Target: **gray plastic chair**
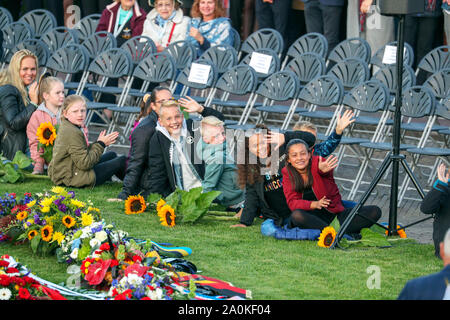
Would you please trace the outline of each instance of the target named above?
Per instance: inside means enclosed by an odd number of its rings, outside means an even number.
[[[450,96],[450,69],[443,69],[438,71],[432,75],[424,82],[423,86],[431,90],[437,99],[442,100]]]
[[[9,10],[3,7],[0,7],[0,30],[1,30],[8,25],[12,23],[13,23],[13,18]]]
[[[78,39],[75,32],[73,30],[66,27],[56,27],[42,35],[40,39],[45,43],[51,52],[53,52],[64,46],[68,44],[78,44]]]
[[[370,76],[370,72],[368,67],[366,63],[360,59],[356,58],[347,58],[337,63],[329,70],[327,74],[332,75],[341,80],[344,87],[344,90],[348,91],[357,86],[368,80]]]
[[[297,76],[300,82],[300,86],[303,86],[315,78],[319,76],[324,75],[326,68],[325,64],[325,60],[319,55],[315,53],[311,52],[307,52],[298,55],[294,58],[287,64],[283,70],[293,71]]]
[[[136,106],[141,102],[141,98],[147,93],[150,84],[158,84],[173,80],[176,74],[177,70],[175,66],[175,62],[172,57],[167,53],[162,52],[151,54],[141,61],[135,68],[132,76],[127,87],[122,92],[118,102],[118,105],[109,107],[107,109],[114,112],[114,116],[108,128],[108,132],[114,131],[120,127],[123,133],[121,137],[128,137],[131,131],[135,118],[140,111],[140,108]],[[143,83],[140,89],[135,89],[131,88],[133,82],[137,78],[143,80]],[[125,102],[127,97],[133,97],[137,100],[131,105],[126,105]],[[122,143],[118,142],[115,146],[129,146],[128,140],[124,139]],[[125,116],[126,118],[122,127],[119,123],[120,116]]]
[[[325,61],[328,53],[328,42],[324,35],[318,33],[312,32],[304,35],[300,37],[296,40],[292,44],[288,49],[284,60],[283,59],[282,68],[283,70],[289,59],[293,59],[305,53],[315,53],[322,57]]]
[[[103,31],[99,31],[91,35],[82,42],[82,44],[86,49],[88,53],[91,60],[93,60],[101,53],[106,50],[118,47],[117,46],[116,38],[115,38],[112,33],[107,32]]]
[[[284,48],[284,41],[282,36],[277,30],[269,28],[264,28],[256,31],[249,35],[244,41],[241,46],[238,56],[239,60],[241,59],[243,55],[247,55],[252,52],[258,49],[270,49],[276,52],[279,58],[280,58]]]
[[[178,75],[171,89],[173,93],[178,84],[181,86],[181,91],[179,95],[174,95],[175,98],[186,96],[189,90],[197,92],[197,96],[191,93],[190,97],[195,100],[199,103],[202,104],[209,100],[211,94],[213,90],[208,93],[208,89],[212,89],[215,85],[218,77],[218,73],[215,65],[208,61],[204,60],[198,60],[194,63],[209,65],[211,68],[206,83],[200,83],[189,81],[189,76],[192,64],[189,65],[182,70]]]
[[[206,106],[214,105],[220,110],[222,111],[223,107],[234,109],[238,108],[241,109],[245,109],[253,100],[258,82],[258,79],[255,70],[249,66],[243,65],[237,65],[224,73],[218,80],[211,96],[211,100],[205,103]],[[235,124],[238,122],[228,119],[224,121],[226,125]],[[213,99],[217,91],[221,89],[222,93],[219,98]],[[242,99],[237,99],[229,100],[230,95],[242,97]]]
[[[339,106],[341,105],[344,94],[344,89],[341,81],[336,77],[329,75],[323,75],[314,79],[304,86],[299,93],[298,98],[310,105],[307,111],[298,113],[301,120],[303,117],[328,120],[332,122],[336,114],[339,110]],[[334,112],[329,110],[328,108],[336,106]],[[326,110],[320,110],[316,108],[326,108]]]
[[[280,60],[277,53],[274,50],[266,48],[262,48],[264,49],[257,49],[252,52],[248,54],[243,58],[239,64],[240,65],[248,65],[250,64],[253,52],[255,52],[271,56],[272,57],[270,66],[267,74],[262,72],[256,72],[257,75],[260,82],[264,80],[265,78],[274,73],[280,71]]]
[[[123,49],[129,53],[133,61],[134,65],[136,65],[148,56],[152,54],[157,52],[156,46],[151,38],[146,36],[136,36],[128,40],[119,47]]]
[[[179,41],[173,42],[163,51],[169,53],[174,59],[176,63],[177,70],[182,70],[191,64],[197,57],[197,53],[196,49],[193,44],[187,41],[181,40],[183,41]]]
[[[75,25],[72,30],[77,34],[77,38],[79,39],[80,43],[93,34],[94,34],[101,16],[101,14],[92,14],[85,17],[84,17],[79,21]]]
[[[89,65],[89,59],[88,54],[86,50],[82,45],[78,44],[69,44],[54,52],[49,58],[47,62],[47,68],[51,70],[55,74],[59,72],[65,74],[64,85],[66,89],[74,89],[78,94],[78,87],[80,86],[80,82],[70,82],[72,76],[80,72],[86,72]]]
[[[397,42],[393,41],[384,46],[377,50],[370,60],[370,64],[379,67],[383,67],[387,65],[383,63],[383,59],[385,48],[388,45],[393,46],[397,46]],[[405,50],[404,59],[404,63],[410,66],[411,67],[414,61],[414,52],[413,48],[409,44],[405,42],[404,45]]]
[[[3,36],[4,61],[3,63],[3,68],[7,62],[8,64],[12,56],[12,51],[17,45],[25,40],[33,38],[33,33],[29,25],[24,22],[14,22],[2,28]]]
[[[386,65],[378,70],[372,77],[371,79],[378,80],[382,82],[389,89],[391,96],[395,96],[397,88],[397,84],[396,67],[395,65]],[[403,75],[402,91],[406,91],[409,88],[415,85],[416,81],[415,73],[412,68],[405,64],[404,63],[402,77]]]
[[[295,100],[296,95],[298,91],[299,85],[298,79],[294,73],[289,71],[283,70],[285,71],[279,71],[274,73],[265,79],[258,87],[256,91],[256,94],[263,99],[262,105],[255,108],[259,113],[259,116],[256,124],[264,122],[270,113],[276,113],[287,114],[289,110],[290,106],[275,104],[284,101],[292,100],[291,105]],[[242,115],[237,125],[245,125],[249,117],[252,110],[249,107]]]
[[[26,14],[20,17],[18,21],[22,21],[28,24],[31,28],[33,32],[33,36],[36,38],[40,38],[44,34],[49,31],[57,27],[57,22],[55,16],[50,11],[43,9],[36,9],[26,13]]]
[[[362,38],[350,38],[345,40],[341,42],[334,48],[330,52],[327,60],[336,63],[343,60],[347,58],[358,58],[365,62],[368,64],[370,60],[371,56],[371,50],[370,46],[366,40]]]
[[[86,76],[82,79],[83,83],[81,86],[80,92],[82,92],[89,77],[91,74],[95,78],[101,78],[98,84],[88,87],[92,91],[97,93],[94,96],[94,102],[88,102],[87,107],[89,111],[86,121],[86,125],[89,125],[91,118],[92,120],[93,113],[97,113],[101,117],[103,116],[97,111],[100,110],[105,109],[111,106],[116,106],[116,104],[98,102],[102,93],[115,93],[118,87],[108,87],[106,82],[110,79],[118,79],[122,77],[127,77],[123,89],[128,87],[131,73],[133,69],[133,63],[130,54],[121,48],[113,48],[102,52],[90,63]],[[107,119],[103,119],[107,122]]]
[[[233,38],[233,46],[237,53],[238,51],[239,53],[241,46],[241,38],[239,33],[236,29],[232,28],[231,29],[231,30]]]
[[[423,57],[417,66],[416,77],[420,70],[433,74],[444,69],[450,68],[450,46],[440,46],[432,50]]]
[[[32,52],[37,56],[38,60],[39,66],[44,68],[43,72],[45,72],[46,65],[49,57],[50,56],[50,52],[48,49],[46,44],[42,41],[38,39],[28,39],[16,45],[14,49],[12,50],[12,54],[13,54],[18,51],[24,49],[30,50]]]
[[[228,70],[234,67],[237,63],[237,54],[236,50],[232,47],[228,45],[217,45],[210,48],[203,53],[198,60],[205,60],[210,62],[215,65],[219,74],[222,74]]]

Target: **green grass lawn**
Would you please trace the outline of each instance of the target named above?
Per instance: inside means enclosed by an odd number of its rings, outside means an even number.
[[[102,217],[108,222],[112,222],[120,229],[128,232],[130,236],[180,246],[186,246],[192,248],[192,253],[187,259],[196,265],[204,275],[231,282],[235,286],[251,290],[253,299],[263,300],[326,299],[396,299],[407,280],[438,271],[442,268],[442,262],[434,256],[434,246],[414,243],[407,243],[389,248],[357,248],[331,250],[318,247],[315,241],[289,241],[263,237],[260,233],[259,227],[262,221],[258,219],[253,227],[245,228],[229,228],[236,220],[222,220],[208,215],[195,225],[181,225],[171,228],[160,226],[158,217],[153,213],[147,212],[133,216],[124,215],[124,203],[107,202],[107,198],[115,198],[121,188],[121,184],[113,183],[93,189],[74,189],[77,199],[84,201],[91,199],[95,206],[101,209]],[[28,245],[17,245],[2,243],[0,247],[0,254],[12,255],[42,278],[57,283],[65,281],[69,275],[66,272],[68,266],[57,262],[54,256],[44,258],[34,255]],[[49,180],[27,180],[27,182],[13,185],[6,184],[0,185],[0,194],[7,192],[16,192],[19,196],[26,192],[36,193],[51,189],[52,185]],[[368,267],[374,265],[379,270],[380,288],[369,289],[366,283],[372,284],[373,272],[368,272]]]

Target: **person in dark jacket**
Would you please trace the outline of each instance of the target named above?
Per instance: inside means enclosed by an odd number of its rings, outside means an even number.
[[[0,77],[0,117],[1,121],[0,130],[0,146],[2,155],[11,161],[18,150],[28,154],[28,144],[26,132],[27,125],[32,113],[36,110],[38,102],[38,85],[36,81],[36,77],[38,68],[38,59],[30,50],[18,50],[12,57],[8,69],[1,72]]]
[[[148,193],[148,169],[149,171],[148,161],[149,143],[156,129],[156,125],[158,120],[158,115],[159,109],[162,103],[172,98],[172,92],[167,88],[159,86],[154,88],[147,102],[150,111],[148,115],[142,119],[138,126],[133,131],[131,135],[131,144],[126,173],[126,175],[123,181],[123,187],[118,196],[119,199],[126,200],[131,195],[135,195],[141,193]]]
[[[156,131],[150,141],[149,154],[149,193],[157,193],[165,197],[174,191],[177,187],[184,190],[189,190],[195,187],[201,187],[201,181],[204,176],[204,162],[196,156],[196,146],[201,137],[199,130],[199,124],[195,122],[190,118],[185,120],[181,111],[180,106],[184,108],[184,111],[198,113],[203,117],[213,115],[223,121],[224,117],[221,113],[213,109],[201,106],[192,99],[188,97],[180,99],[179,103],[175,100],[166,102],[161,105]]]
[[[437,175],[438,173],[438,178],[434,184],[432,189],[430,190],[422,201],[420,209],[424,214],[434,214],[433,231],[433,240],[435,248],[435,254],[437,257],[441,257],[440,250],[440,242],[443,241],[445,233],[450,227],[450,168],[447,172],[445,165],[441,164],[438,168]]]
[[[408,281],[397,298],[399,300],[450,300],[450,286],[449,282],[450,276],[450,229],[446,232],[445,237],[439,246],[444,267],[441,271],[430,275],[424,276]]]
[[[237,152],[238,182],[241,189],[245,189],[245,201],[239,224],[232,225],[232,227],[246,227],[251,225],[256,217],[261,216],[265,219],[273,219],[275,226],[282,226],[285,219],[289,217],[291,213],[287,205],[282,188],[281,177],[281,169],[284,165],[284,156],[278,156],[284,154],[284,150],[286,143],[293,139],[302,139],[308,143],[311,148],[315,143],[315,136],[309,132],[297,131],[288,131],[283,134],[267,130],[267,126],[261,125],[257,125],[256,129],[247,131],[242,144],[238,142],[237,147]]]

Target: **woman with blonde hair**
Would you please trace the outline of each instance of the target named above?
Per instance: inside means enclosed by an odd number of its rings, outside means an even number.
[[[38,86],[36,79],[38,68],[38,60],[35,54],[28,50],[18,50],[12,57],[8,68],[0,73],[0,150],[7,159],[12,160],[18,150],[25,153],[29,153],[26,132],[26,127],[30,118],[37,107],[39,101],[38,96]]]
[[[190,18],[183,15],[183,10],[180,8],[181,2],[180,0],[149,0],[149,5],[155,8],[147,14],[142,35],[150,37],[156,45],[158,53],[162,51],[171,43],[178,41],[185,40],[187,36],[188,28],[190,22]]]
[[[197,47],[199,56],[210,47],[218,45],[233,45],[233,35],[231,31],[232,26],[229,18],[225,17],[225,11],[220,0],[195,0],[191,10],[191,22],[189,30],[188,28],[189,35],[187,39],[193,43]]]

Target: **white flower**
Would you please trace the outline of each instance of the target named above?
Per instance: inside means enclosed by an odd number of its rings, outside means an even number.
[[[9,300],[11,297],[11,291],[7,288],[3,288],[1,289],[0,290],[0,300]]]
[[[71,252],[70,257],[70,258],[75,259],[77,259],[78,255],[78,248],[76,248]]]
[[[101,245],[101,241],[99,239],[95,238],[91,239],[89,243],[91,247],[91,248],[96,249]]]
[[[161,288],[156,288],[155,290],[151,290],[147,288],[147,296],[150,297],[151,300],[161,300],[162,298],[163,292]]]
[[[104,231],[100,231],[95,234],[95,238],[99,240],[101,242],[105,241],[106,239],[107,241],[107,233]]]

